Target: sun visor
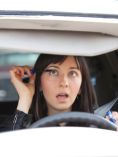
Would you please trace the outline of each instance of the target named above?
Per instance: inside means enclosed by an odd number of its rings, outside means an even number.
[[[78,32],[58,31],[42,31],[37,30],[33,31],[29,30],[0,30],[0,53],[22,52],[26,52],[30,53],[31,52],[53,54],[77,55],[86,56],[94,56],[102,54],[118,49],[118,37],[102,34],[98,33],[84,32]]]

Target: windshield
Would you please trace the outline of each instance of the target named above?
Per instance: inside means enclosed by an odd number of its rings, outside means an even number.
[[[108,102],[109,101],[118,96],[118,52],[116,51],[110,53],[98,56],[92,57],[86,57],[87,63],[88,63],[91,77],[91,80],[96,92],[98,101],[98,104],[101,105]],[[0,101],[13,101],[18,99],[18,97],[17,93],[14,88],[10,80],[9,70],[12,66],[17,65],[22,65],[20,66],[27,65],[33,66],[39,54],[35,53],[29,53],[31,54],[25,53],[12,53],[10,54],[0,54]]]

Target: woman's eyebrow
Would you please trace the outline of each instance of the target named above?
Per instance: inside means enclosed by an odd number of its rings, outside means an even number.
[[[59,69],[59,67],[55,65],[51,65],[46,68],[55,68]],[[70,69],[75,70],[73,69],[77,70],[80,70],[79,67],[70,67],[67,69]]]
[[[59,67],[55,65],[51,65],[46,68],[58,68],[59,70]]]
[[[80,69],[79,67],[71,67],[69,69],[81,70]]]

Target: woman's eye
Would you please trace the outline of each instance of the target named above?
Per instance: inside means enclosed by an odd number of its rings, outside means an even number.
[[[75,71],[70,71],[69,74],[70,77],[77,77],[78,75],[79,74]]]
[[[47,71],[49,75],[53,76],[57,76],[58,74],[57,70],[53,69],[49,69],[45,70],[46,73]]]

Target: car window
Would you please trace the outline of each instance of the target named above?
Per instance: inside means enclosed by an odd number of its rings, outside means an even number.
[[[8,101],[12,100],[10,101],[17,100],[18,98],[18,96],[12,84],[11,83],[10,79],[9,70],[12,66],[17,65],[28,65],[33,66],[35,62],[38,55],[39,54],[34,53],[30,54],[29,52],[29,54],[25,53],[11,53],[9,54],[0,54],[0,101]]]
[[[90,72],[91,80],[92,84],[95,89],[98,101],[98,105],[94,107],[96,108],[95,109],[99,106],[103,105],[109,102],[115,98],[118,97],[118,51],[113,51],[115,52],[108,53],[103,55],[91,57],[86,57],[86,58]],[[35,53],[31,52],[33,53],[11,53],[7,54],[5,53],[0,53],[0,116],[0,124],[6,116],[13,114],[16,109],[18,99],[18,95],[10,80],[9,69],[14,65],[28,65],[33,66],[39,54]],[[117,103],[114,108],[115,111],[118,111]]]
[[[106,54],[90,58],[88,56],[87,59],[89,66],[91,76],[91,80],[96,92],[97,97],[98,101],[98,105],[100,106],[106,103],[107,103],[118,96],[118,51],[114,51]]]
[[[0,66],[6,67],[4,66],[8,65],[7,66],[11,65],[9,66],[14,65],[23,65],[28,64],[29,65],[33,65],[36,59],[38,54],[33,53],[31,54],[24,53],[26,54],[22,53],[12,53],[8,54],[0,54]],[[26,60],[27,58],[27,62],[26,64]]]

